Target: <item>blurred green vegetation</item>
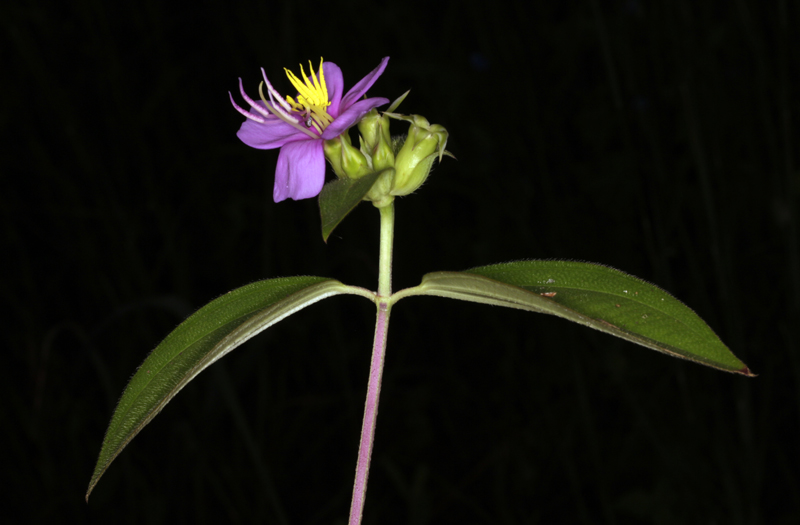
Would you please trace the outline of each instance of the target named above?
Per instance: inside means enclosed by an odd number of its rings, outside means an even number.
[[[377,211],[363,204],[323,244],[316,201],[271,202],[276,152],[249,149],[234,136],[242,120],[227,100],[241,75],[248,93],[255,94],[262,66],[283,92],[282,69],[322,57],[342,66],[348,88],[388,55],[389,67],[370,93],[392,99],[411,88],[402,108],[448,127],[452,153],[416,194],[397,202],[395,288],[417,285],[422,274],[524,258],[567,258],[605,263],[654,282],[693,307],[759,377],[751,380],[678,361],[553,318],[431,298],[416,298],[400,303],[393,314],[365,523],[655,523],[791,524],[800,522],[800,462],[797,451],[800,398],[800,268],[798,228],[799,6],[789,0],[720,2],[667,1],[331,2],[318,14],[292,2],[103,3],[87,0],[56,4],[16,0],[0,16],[4,68],[0,120],[4,134],[0,194],[5,268],[0,288],[7,309],[0,343],[6,355],[2,396],[6,515],[29,516],[29,523],[346,523],[374,322],[374,307],[357,297],[334,298],[301,312],[221,361],[187,387],[115,462],[86,504],[82,499],[113,408],[129,377],[161,338],[193,310],[232,288],[263,278],[304,274],[329,276],[373,289],[377,280]]]

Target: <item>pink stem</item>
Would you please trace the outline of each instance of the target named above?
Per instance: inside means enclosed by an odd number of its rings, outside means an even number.
[[[390,306],[380,301],[378,311],[366,402],[360,442],[354,487],[349,520],[349,525],[360,525],[362,517],[366,493],[367,482],[374,439],[386,346]]]

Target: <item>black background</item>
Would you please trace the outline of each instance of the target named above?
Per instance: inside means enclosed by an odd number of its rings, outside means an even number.
[[[759,378],[749,379],[674,359],[554,318],[436,298],[410,298],[394,308],[364,523],[676,523],[800,523],[798,454],[800,271],[798,227],[800,83],[799,11],[795,2],[652,0],[533,2],[328,2],[324,7],[294,2],[18,2],[2,8],[2,246],[3,354],[2,405],[5,515],[28,516],[31,523],[346,523],[374,324],[374,306],[358,297],[335,297],[304,310],[242,347],[199,376],[135,439],[110,468],[86,505],[83,498],[108,421],[127,380],[151,349],[187,315],[215,297],[254,280],[287,275],[324,275],[374,290],[377,278],[378,212],[364,203],[323,244],[316,200],[271,202],[276,151],[251,150],[234,136],[242,121],[227,99],[240,77],[253,95],[263,66],[280,91],[289,91],[281,70],[323,58],[341,65],[348,88],[388,55],[392,60],[369,94],[392,99],[412,89],[401,109],[448,127],[452,153],[415,195],[397,201],[395,289],[417,285],[422,274],[525,258],[562,258],[605,263],[660,285],[694,308]]]

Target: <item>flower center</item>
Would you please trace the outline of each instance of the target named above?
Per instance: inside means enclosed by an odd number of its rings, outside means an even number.
[[[291,83],[296,88],[298,93],[296,102],[290,95],[286,97],[287,102],[291,105],[293,110],[301,114],[306,127],[310,128],[313,126],[320,134],[335,119],[328,113],[326,108],[331,104],[328,98],[328,94],[321,59],[318,76],[313,72],[313,67],[309,61],[311,80],[307,77],[301,64],[302,81],[292,72],[284,68]]]

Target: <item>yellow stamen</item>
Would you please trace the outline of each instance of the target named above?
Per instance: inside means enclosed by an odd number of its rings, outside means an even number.
[[[318,77],[314,71],[311,62],[309,61],[311,80],[305,73],[301,64],[301,71],[302,81],[294,74],[285,67],[287,76],[298,93],[296,102],[290,95],[286,97],[287,102],[291,105],[294,110],[305,115],[308,119],[306,122],[309,127],[314,126],[320,133],[333,121],[333,117],[327,113],[327,108],[331,103],[328,98],[328,93],[323,70],[323,60],[321,59]]]

